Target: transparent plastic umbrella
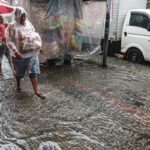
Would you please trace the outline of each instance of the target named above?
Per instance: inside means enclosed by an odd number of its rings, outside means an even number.
[[[14,9],[8,2],[4,0],[0,0],[0,14],[8,14],[13,12],[14,10]]]

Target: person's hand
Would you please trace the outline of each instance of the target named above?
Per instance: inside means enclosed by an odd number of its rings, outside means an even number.
[[[17,59],[22,59],[22,56],[19,54],[21,53],[15,52],[15,55]]]
[[[40,49],[40,54],[44,55],[44,50],[42,49]]]

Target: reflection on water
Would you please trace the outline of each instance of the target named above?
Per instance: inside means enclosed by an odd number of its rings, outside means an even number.
[[[71,66],[44,68],[42,70],[42,74],[40,77],[40,88],[47,96],[47,100],[33,99],[33,91],[30,83],[28,79],[22,80],[23,92],[20,94],[15,93],[15,88],[14,79],[6,80],[0,80],[0,144],[0,149],[13,150],[93,150],[125,150],[133,149],[131,150],[150,150],[150,116],[149,105],[150,91],[149,87],[150,83],[150,71],[149,66],[145,66],[137,65],[115,59],[109,58],[108,63],[110,64],[108,69],[102,69],[96,65],[88,64],[84,62],[75,61],[73,65]],[[3,68],[7,70],[7,66]]]
[[[11,68],[6,57],[4,55],[2,62],[3,73],[4,73],[2,77],[4,79],[8,79],[13,78],[13,76]]]

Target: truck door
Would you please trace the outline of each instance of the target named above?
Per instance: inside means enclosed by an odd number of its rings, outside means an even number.
[[[122,35],[122,47],[127,50],[131,48],[132,47],[136,48],[141,51],[141,52],[143,55],[145,60],[150,59],[150,33],[147,29],[150,22],[150,19],[148,14],[144,12],[132,11],[134,12],[131,12],[129,16],[130,16],[127,20],[128,20],[128,24],[127,22],[125,26],[124,24],[124,27]]]

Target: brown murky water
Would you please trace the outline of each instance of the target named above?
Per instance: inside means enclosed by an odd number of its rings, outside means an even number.
[[[149,84],[150,86],[150,72],[149,65],[137,65],[111,58],[109,58],[108,63],[109,65],[108,69],[103,69],[97,66],[80,61],[75,61],[72,66],[54,67],[42,68],[42,73],[40,77],[40,88],[47,96],[46,100],[34,99],[30,82],[26,79],[22,81],[23,91],[20,95],[15,92],[15,83],[10,71],[5,64],[5,73],[8,78],[0,78],[0,149],[5,150],[111,150],[150,150],[150,100],[149,102],[150,95]]]

